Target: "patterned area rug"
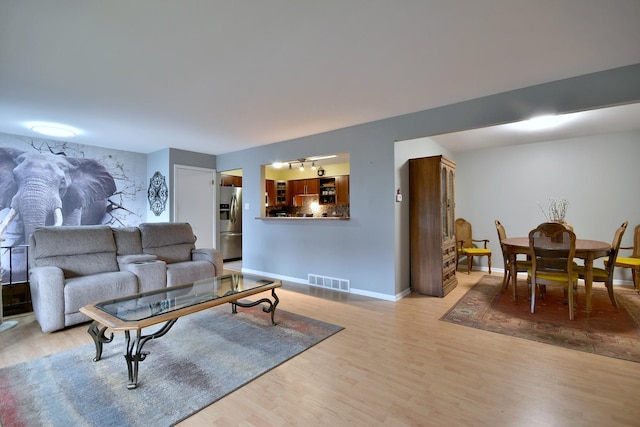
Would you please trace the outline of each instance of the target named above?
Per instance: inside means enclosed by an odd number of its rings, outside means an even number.
[[[144,350],[151,352],[140,365],[138,388],[127,390],[127,370],[124,356],[124,334],[117,334],[113,342],[105,345],[102,360],[94,363],[95,349],[93,344],[0,369],[0,423],[3,427],[24,426],[170,426],[182,420],[339,331],[340,327],[280,310],[275,313],[276,326],[271,326],[270,315],[257,308],[240,310],[232,316],[230,306],[221,306],[179,319],[166,336],[145,343]]]
[[[584,311],[585,303],[584,287],[579,285],[578,304],[573,322],[569,320],[568,307],[564,303],[563,289],[559,287],[547,287],[547,293],[544,300],[536,300],[535,314],[530,314],[530,302],[528,298],[528,286],[525,279],[518,280],[518,302],[512,301],[512,290],[501,291],[502,277],[485,275],[477,284],[464,295],[456,305],[440,319],[447,322],[577,350],[640,363],[640,296],[633,290],[615,288],[616,296],[620,310],[616,312],[603,285],[594,283],[592,301],[593,311],[589,315]]]

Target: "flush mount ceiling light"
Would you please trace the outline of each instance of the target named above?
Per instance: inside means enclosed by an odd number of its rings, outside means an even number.
[[[29,124],[32,131],[39,133],[43,135],[57,137],[73,137],[77,135],[78,131],[72,128],[65,126],[56,124],[44,123],[37,123],[33,124]]]
[[[536,131],[550,129],[561,125],[567,122],[571,118],[566,115],[556,116],[558,115],[543,115],[519,122],[513,123],[511,125],[512,128],[525,131]]]
[[[273,167],[277,169],[281,168],[283,165],[283,163],[278,161],[272,163],[272,167]]]

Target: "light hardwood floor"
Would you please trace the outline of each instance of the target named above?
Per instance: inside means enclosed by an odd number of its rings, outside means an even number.
[[[438,319],[485,273],[472,271],[472,275],[458,273],[459,286],[443,299],[412,294],[395,303],[286,283],[278,293],[281,301],[278,308],[344,326],[344,330],[269,372],[182,422],[179,426],[441,426],[640,426],[640,364],[560,348],[442,322]],[[42,334],[33,315],[22,315],[18,326],[0,335],[0,367],[92,342],[84,325],[51,334]],[[202,357],[215,357],[215,352]]]

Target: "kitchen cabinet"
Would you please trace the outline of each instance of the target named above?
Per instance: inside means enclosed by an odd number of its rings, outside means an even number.
[[[410,236],[410,273],[411,289],[415,292],[434,296],[443,297],[458,285],[455,273],[456,247],[454,228],[455,216],[455,195],[454,191],[455,173],[455,162],[443,156],[433,156],[409,160]]]
[[[266,186],[265,190],[266,196],[265,205],[268,207],[276,206],[277,205],[276,188],[276,182],[273,180],[266,179],[268,180],[265,180],[265,186]]]
[[[289,186],[287,181],[275,181],[276,195],[276,206],[286,206],[289,199],[288,195],[289,193]]]
[[[339,205],[349,205],[349,175],[341,175],[335,177],[336,194],[335,203]]]
[[[221,181],[220,185],[223,186],[229,186],[242,187],[242,177],[240,176],[228,175],[221,175]]]
[[[319,194],[319,188],[320,186],[318,178],[313,178],[309,179],[304,179],[288,181],[291,187],[291,192],[292,196],[300,195],[305,194]]]
[[[331,204],[344,205],[349,204],[349,175],[340,175],[342,176],[328,177],[319,179],[320,189],[320,204]]]
[[[319,189],[320,194],[319,203],[322,204],[336,204],[336,179],[332,177],[328,177],[326,178],[319,178],[319,184],[320,188]]]

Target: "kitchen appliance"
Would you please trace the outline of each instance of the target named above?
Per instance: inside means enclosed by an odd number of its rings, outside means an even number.
[[[241,209],[242,203],[242,188],[233,186],[221,186],[220,191],[219,234],[220,240],[220,251],[225,261],[242,259],[242,213]]]
[[[294,196],[294,207],[305,207],[311,209],[313,203],[318,204],[319,202],[319,194],[302,194]]]

